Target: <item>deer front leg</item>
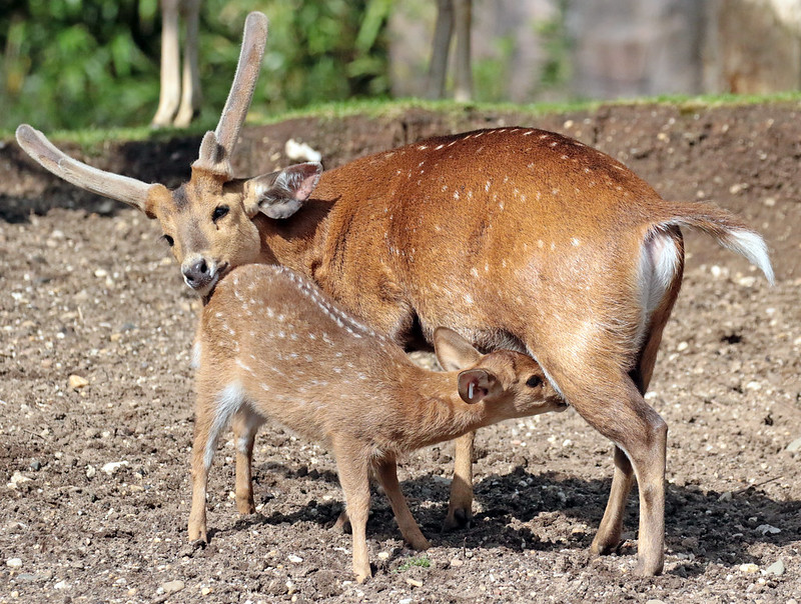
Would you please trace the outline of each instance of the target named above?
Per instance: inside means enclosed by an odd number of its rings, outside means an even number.
[[[449,504],[447,515],[443,525],[443,530],[451,530],[471,525],[472,521],[473,482],[472,465],[475,432],[470,432],[454,440],[455,451],[454,458],[454,476],[451,484]]]
[[[380,483],[386,494],[391,506],[404,540],[416,550],[424,550],[429,548],[430,544],[421,531],[410,510],[400,487],[397,476],[397,464],[395,459],[386,459],[376,463],[376,474]]]
[[[335,442],[333,449],[336,458],[339,478],[346,501],[347,516],[350,521],[352,531],[353,569],[357,582],[361,583],[372,576],[366,540],[366,525],[369,513],[370,499],[368,449],[359,443]]]
[[[258,428],[263,424],[264,420],[247,407],[243,407],[235,415],[232,423],[236,452],[236,484],[235,489],[237,510],[242,514],[251,514],[256,512],[252,486],[252,462],[255,439]]]

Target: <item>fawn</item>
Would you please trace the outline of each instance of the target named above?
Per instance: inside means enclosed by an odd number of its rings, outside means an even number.
[[[728,212],[707,204],[667,201],[620,162],[579,142],[552,132],[520,127],[491,129],[433,138],[359,159],[327,172],[312,162],[248,179],[234,178],[230,160],[253,93],[266,40],[266,17],[255,12],[248,17],[238,70],[216,130],[205,135],[189,181],[175,190],[98,170],[68,157],[29,125],[17,129],[18,143],[46,169],[78,186],[124,202],[157,219],[189,286],[206,298],[217,282],[237,265],[254,262],[285,265],[311,279],[342,308],[397,344],[423,338],[432,343],[436,326],[454,327],[481,349],[515,349],[536,359],[547,379],[591,426],[613,442],[615,468],[609,500],[591,549],[598,554],[615,551],[622,534],[626,500],[636,477],[639,488],[638,574],[661,574],[664,563],[664,502],[667,424],[644,398],[654,370],[659,344],[681,286],[684,264],[682,227],[699,229],[755,264],[772,283],[773,273],[766,245],[760,235]],[[470,518],[472,437],[468,433],[456,440],[455,471],[446,526],[454,526]]]
[[[239,503],[254,506],[250,474],[255,431],[270,418],[306,437],[324,443],[334,454],[352,528],[354,573],[360,582],[371,576],[365,534],[370,499],[369,476],[373,471],[386,493],[404,539],[418,551],[429,546],[411,514],[398,484],[396,458],[406,453],[506,419],[562,410],[567,407],[534,360],[519,352],[500,350],[483,356],[460,336],[447,328],[436,329],[434,339],[437,357],[447,372],[431,372],[414,365],[398,345],[371,330],[333,304],[313,283],[283,267],[247,265],[237,268],[218,283],[201,316],[196,338],[197,390],[196,424],[192,456],[193,493],[188,538],[207,540],[205,500],[207,479],[218,436],[231,421],[238,425],[237,458],[248,469],[246,477],[237,473],[236,496]]]

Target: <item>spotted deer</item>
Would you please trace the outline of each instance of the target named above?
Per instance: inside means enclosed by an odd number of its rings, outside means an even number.
[[[565,409],[565,404],[529,355],[501,350],[482,356],[465,340],[447,328],[436,329],[433,339],[438,357],[446,372],[427,371],[411,362],[401,347],[342,310],[307,279],[281,266],[245,265],[234,270],[220,282],[202,311],[196,339],[198,365],[196,379],[197,401],[192,463],[193,493],[189,529],[190,539],[207,539],[206,508],[206,483],[218,436],[231,420],[238,425],[237,459],[248,471],[246,476],[237,475],[236,498],[253,506],[253,495],[249,478],[255,432],[266,419],[275,420],[304,436],[323,443],[333,452],[352,530],[354,572],[360,582],[371,576],[365,536],[370,497],[369,474],[374,472],[387,495],[404,539],[418,551],[430,546],[412,516],[398,484],[395,461],[401,455],[503,420]]]
[[[708,204],[666,201],[625,166],[601,152],[556,133],[521,127],[482,130],[430,139],[362,158],[321,174],[320,164],[303,164],[249,179],[235,179],[229,161],[255,85],[266,31],[266,19],[250,15],[232,91],[215,132],[205,135],[189,181],[175,190],[96,170],[61,153],[39,132],[24,124],[17,129],[17,141],[45,168],[75,185],[130,204],[158,221],[189,285],[206,299],[221,277],[238,265],[249,262],[284,265],[312,279],[341,306],[383,336],[402,343],[419,334],[431,343],[436,326],[452,327],[480,349],[511,348],[528,354],[539,363],[548,380],[589,424],[613,442],[615,467],[608,504],[591,548],[594,553],[612,552],[620,542],[626,501],[635,477],[639,486],[638,572],[649,576],[663,571],[664,487],[667,424],[643,397],[651,379],[660,341],[681,286],[685,259],[681,227],[697,228],[758,266],[772,283],[773,274],[764,239],[731,214]],[[456,467],[446,525],[453,526],[470,518],[472,435],[457,439]]]

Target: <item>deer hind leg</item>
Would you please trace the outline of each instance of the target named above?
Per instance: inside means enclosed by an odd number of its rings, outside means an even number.
[[[161,0],[162,24],[162,40],[160,78],[159,105],[151,123],[151,127],[165,127],[171,125],[174,116],[179,106],[181,93],[180,88],[181,83],[179,29],[179,0]]]
[[[474,449],[474,442],[475,432],[470,432],[453,440],[455,449],[454,460],[454,474],[451,485],[448,511],[442,529],[446,531],[471,525],[472,521],[473,483],[472,464]]]
[[[353,570],[359,584],[372,576],[366,540],[366,525],[370,508],[369,463],[370,452],[368,447],[361,443],[344,441],[340,439],[333,442],[333,451],[336,457],[339,479],[345,497],[347,514],[352,530]]]
[[[664,328],[672,311],[682,283],[684,253],[682,236],[678,228],[651,234],[644,243],[640,271],[649,275],[640,279],[644,311],[648,322],[644,329],[643,342],[635,368],[629,373],[640,394],[644,395],[649,386]],[[607,508],[591,548],[593,553],[604,554],[616,549],[621,539],[626,502],[634,479],[633,469],[627,455],[616,445],[614,451],[615,468]]]
[[[424,550],[429,548],[430,544],[421,531],[410,510],[400,487],[397,476],[397,463],[394,459],[384,459],[378,462],[375,467],[377,477],[389,501],[399,527],[404,539],[416,550]]]
[[[184,20],[186,33],[181,77],[181,96],[180,103],[173,121],[173,125],[180,128],[187,127],[200,109],[201,97],[198,61],[198,40],[200,0],[181,0],[181,14]]]
[[[638,573],[645,575],[661,574],[664,561],[664,485],[667,425],[661,417],[647,404],[629,376],[620,374],[619,379],[612,378],[608,383],[595,388],[583,389],[583,393],[563,387],[565,396],[588,423],[615,443],[615,473],[609,502],[601,522],[598,535],[593,542],[592,551],[598,553],[610,551],[619,541],[622,529],[625,500],[632,483],[632,472],[638,483],[640,504],[638,556]]]
[[[242,514],[251,514],[256,512],[252,486],[252,462],[255,439],[259,427],[264,423],[264,419],[253,411],[247,404],[241,408],[234,416],[232,424],[236,451],[236,485],[235,489],[237,510]]]
[[[234,415],[244,402],[244,393],[239,382],[233,382],[218,393],[205,389],[200,378],[198,384],[198,395],[196,407],[195,432],[192,451],[191,469],[192,479],[192,502],[188,526],[189,540],[201,539],[208,542],[206,520],[206,495],[208,475],[219,436]]]

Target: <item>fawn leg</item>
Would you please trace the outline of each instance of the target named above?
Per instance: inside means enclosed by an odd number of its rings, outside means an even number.
[[[400,487],[397,476],[397,464],[395,459],[383,459],[376,464],[376,474],[388,498],[400,530],[405,540],[416,550],[425,550],[431,546],[420,530],[419,526],[413,517]]]
[[[470,432],[454,440],[455,451],[454,458],[454,474],[451,485],[448,511],[443,526],[443,530],[449,530],[469,526],[472,522],[473,481],[472,472],[473,449],[475,432]]]
[[[350,521],[352,529],[353,568],[357,582],[361,583],[372,576],[366,541],[366,527],[369,511],[370,502],[369,469],[368,460],[370,451],[359,443],[335,442],[333,449],[336,457],[339,479],[345,496],[347,515]]]
[[[198,379],[198,395],[196,405],[194,436],[191,461],[192,489],[192,502],[188,526],[189,540],[201,539],[208,542],[206,520],[206,495],[208,475],[219,435],[228,423],[237,401],[232,398],[233,405],[227,407],[218,405],[218,398],[208,389],[203,387]],[[231,394],[241,397],[241,393],[232,390]]]
[[[265,421],[247,406],[243,406],[234,416],[232,424],[235,437],[236,455],[236,484],[235,489],[237,510],[243,514],[251,514],[255,512],[255,505],[252,487],[252,463],[253,449],[257,430]]]

